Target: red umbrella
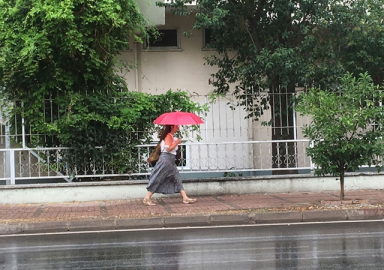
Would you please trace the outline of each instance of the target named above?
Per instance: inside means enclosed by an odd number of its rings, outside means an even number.
[[[200,117],[193,113],[185,112],[181,112],[177,111],[179,112],[173,112],[165,113],[159,116],[153,123],[163,125],[191,125],[202,124],[204,123]]]

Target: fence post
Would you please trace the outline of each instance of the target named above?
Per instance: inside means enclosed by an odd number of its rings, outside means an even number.
[[[10,149],[9,149],[5,151],[5,178],[7,179],[6,181],[6,185],[10,184],[11,178],[11,172],[10,155]]]
[[[21,127],[22,131],[22,147],[23,149],[26,148],[26,138],[25,125],[25,121],[24,116],[23,114],[21,119],[22,123]],[[22,102],[22,107],[24,112],[24,102]]]
[[[6,122],[5,127],[5,150],[6,148],[5,155],[5,177],[7,178],[6,183],[6,184],[10,184],[11,182],[11,166],[10,159],[11,161],[10,151],[11,153],[10,132],[9,124],[10,123]]]
[[[9,149],[10,153],[9,168],[10,179],[10,183],[11,185],[15,185],[15,150],[13,149]]]

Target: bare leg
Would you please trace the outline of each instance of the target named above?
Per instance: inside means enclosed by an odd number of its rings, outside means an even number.
[[[187,197],[185,190],[181,190],[180,193],[183,199],[183,200],[187,200],[188,199],[188,195]]]
[[[188,197],[185,191],[186,190],[181,190],[180,193],[183,199],[183,203],[187,204],[192,203],[193,203],[197,200],[196,199],[192,199]]]
[[[143,200],[143,203],[148,206],[155,206],[156,204],[151,201],[151,196],[152,198],[153,193],[148,191],[147,195],[146,196]]]
[[[150,200],[151,200],[151,198],[153,194],[152,192],[148,191],[147,195],[146,195],[145,199]]]

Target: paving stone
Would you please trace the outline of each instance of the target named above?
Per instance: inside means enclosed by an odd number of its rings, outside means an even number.
[[[85,230],[83,231],[92,230],[112,230],[116,229],[116,227],[115,220],[71,220],[73,221],[69,221],[68,228],[69,231],[80,231]]]
[[[316,211],[305,211],[302,213],[303,217],[303,222],[322,221],[334,221],[347,220],[348,218],[348,212],[345,210],[334,210],[328,211],[330,210],[324,210],[318,211],[314,210]]]
[[[64,232],[68,231],[68,222],[66,221],[56,221],[52,222],[46,222],[28,223],[24,224],[24,232],[27,233],[39,233],[58,232]]]
[[[181,204],[180,197],[170,196],[165,196],[158,200],[161,204],[149,207],[142,204],[141,199],[127,200],[62,203],[30,204],[11,205],[7,204],[0,205],[0,234],[19,234],[27,232],[44,232],[92,230],[171,227],[184,226],[201,226],[214,225],[291,222],[314,221],[384,219],[384,192],[380,190],[358,190],[346,192],[346,199],[341,204],[338,198],[338,191],[319,192],[283,193],[262,193],[238,195],[200,196],[195,204],[187,205]],[[99,217],[102,212],[103,218]]]
[[[364,215],[364,218],[367,219],[384,219],[384,209],[380,208],[376,208],[372,209],[357,209],[355,213],[359,215]]]
[[[19,224],[0,224],[0,235],[15,234],[19,234],[24,232],[24,228],[23,224],[17,223]]]
[[[213,225],[228,225],[243,224],[247,224],[254,223],[254,221],[249,219],[249,217],[247,213],[245,214],[212,214],[210,217],[210,224]]]
[[[256,222],[257,223],[273,223],[282,222],[286,223],[293,222],[301,222],[302,220],[302,213],[297,211],[293,211],[291,212],[262,212],[254,213],[250,214],[250,218]]]
[[[346,209],[348,220],[357,220],[372,219],[372,217],[371,219],[369,213],[370,212],[366,213],[365,209],[348,209],[347,211]]]
[[[184,216],[172,216],[164,217],[164,227],[170,227],[189,226],[204,226],[209,225],[209,217],[208,215],[198,216],[186,216],[182,215]]]
[[[119,229],[131,229],[152,228],[160,228],[164,226],[164,221],[163,217],[157,217],[155,218],[137,218],[121,219],[117,219],[116,222],[116,228]]]

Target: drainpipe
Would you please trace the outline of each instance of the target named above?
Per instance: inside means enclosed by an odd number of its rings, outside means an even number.
[[[135,90],[138,91],[138,73],[137,58],[137,43],[135,43],[134,54],[135,70]]]
[[[142,87],[141,83],[139,66],[141,65],[141,44],[136,42],[135,43],[134,54],[135,70],[135,85],[136,91],[141,92],[142,92]]]

